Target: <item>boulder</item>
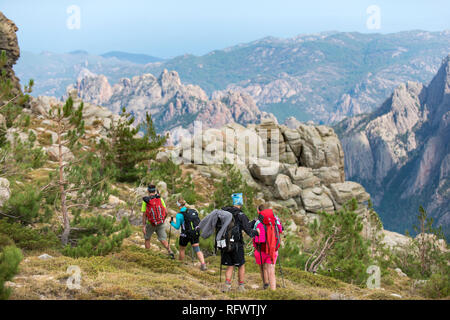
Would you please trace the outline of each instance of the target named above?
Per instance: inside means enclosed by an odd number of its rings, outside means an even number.
[[[341,183],[335,183],[330,185],[330,189],[333,196],[336,202],[340,205],[342,205],[353,198],[354,198],[360,203],[369,200],[370,196],[360,184],[355,182],[349,181]]]
[[[45,253],[41,255],[38,257],[38,259],[43,260],[48,260],[53,258],[53,257]]]
[[[316,169],[312,169],[312,171],[313,175],[317,177],[321,182],[321,183],[326,185],[328,186],[332,184],[333,183],[339,183],[344,182],[342,178],[341,172],[337,166],[334,165],[330,167],[323,167]]]
[[[160,152],[156,155],[155,161],[156,160],[158,162],[163,163],[167,163],[169,161],[170,157],[170,155],[166,152],[162,151]]]
[[[306,211],[315,213],[323,211],[330,213],[334,212],[334,206],[332,201],[329,196],[325,193],[321,187],[315,187],[313,188],[305,189],[301,191],[301,197],[304,207]]]
[[[113,206],[117,206],[121,205],[126,204],[125,201],[124,201],[113,195],[109,195],[108,202],[108,204]]]
[[[130,211],[123,209],[119,209],[116,214],[116,220],[120,222],[123,218],[127,218],[130,224],[134,226],[141,226],[142,224],[142,216],[140,215],[133,215]]]
[[[287,175],[291,178],[293,183],[303,189],[310,188],[312,188],[316,186],[320,186],[320,181],[318,177],[314,176],[313,171],[311,168],[304,167],[290,166],[287,169]]]
[[[5,178],[0,178],[0,207],[7,201],[8,201],[11,195],[10,186],[9,180],[8,180]]]
[[[256,162],[249,165],[249,170],[251,174],[255,179],[260,181],[266,185],[270,186],[274,185],[276,179],[278,175],[283,168],[281,163],[265,159],[259,159]]]
[[[46,151],[51,161],[59,161],[59,146],[55,144],[51,146],[46,148]],[[74,156],[70,149],[64,146],[62,146],[62,159],[64,162],[73,160]]]
[[[383,230],[384,237],[382,241],[382,243],[391,248],[400,247],[401,247],[405,246],[409,244],[411,240],[412,239],[404,235],[386,230]]]
[[[166,182],[162,181],[161,181],[156,184],[156,187],[160,194],[163,199],[168,197],[168,190]]]
[[[275,190],[275,197],[285,200],[296,197],[297,196],[301,193],[301,188],[296,185],[292,184],[292,183],[289,177],[283,174],[279,174],[276,179],[274,184]]]

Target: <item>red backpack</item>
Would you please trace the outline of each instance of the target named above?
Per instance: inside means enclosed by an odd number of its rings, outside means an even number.
[[[262,243],[261,250],[263,252],[270,255],[272,261],[275,261],[275,253],[279,248],[281,243],[280,234],[278,231],[277,220],[273,213],[272,209],[267,209],[260,212],[259,220],[261,221],[264,227],[265,231],[266,242]]]
[[[148,219],[153,226],[157,226],[163,223],[164,223],[166,216],[166,209],[163,205],[159,195],[155,195],[155,196],[148,197],[144,197],[143,200],[146,204],[146,212],[145,212]]]

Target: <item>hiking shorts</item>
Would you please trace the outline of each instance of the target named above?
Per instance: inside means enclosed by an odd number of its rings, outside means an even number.
[[[156,231],[157,235],[159,241],[165,241],[167,240],[166,227],[164,223],[157,226],[156,227],[148,223],[146,225],[146,232],[144,236],[145,241],[146,240],[150,240],[151,237],[154,232]]]
[[[262,263],[269,264],[276,264],[276,262],[278,255],[278,250],[275,254],[275,260],[273,263],[269,254],[268,253],[262,252]],[[259,251],[255,249],[254,254],[256,263],[259,265],[261,264],[261,258],[260,253]]]
[[[243,245],[238,245],[236,250],[232,252],[222,252],[221,255],[221,264],[227,266],[237,266],[239,267],[245,264],[244,248]]]
[[[179,245],[183,247],[185,247],[189,244],[187,243],[191,243],[191,245],[198,244],[199,242],[199,237],[198,235],[191,237],[189,237],[185,235],[180,235],[179,241]]]

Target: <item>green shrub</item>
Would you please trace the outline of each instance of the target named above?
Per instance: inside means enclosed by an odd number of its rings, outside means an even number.
[[[448,298],[450,295],[450,273],[444,274],[433,274],[427,282],[422,290],[424,295],[429,298],[434,299]]]
[[[120,223],[116,223],[116,219],[114,218],[100,216],[84,218],[80,217],[80,213],[78,211],[75,215],[69,240],[71,244],[66,245],[62,251],[64,255],[76,258],[81,257],[85,257],[105,255],[121,247],[123,240],[131,235],[131,228],[127,218],[123,219]]]
[[[9,288],[5,288],[4,285],[6,281],[10,281],[18,271],[19,265],[23,257],[21,251],[17,248],[13,246],[6,246],[0,253],[0,300],[5,300],[9,298],[11,291]]]
[[[40,215],[41,202],[43,198],[42,194],[39,189],[35,185],[29,184],[23,186],[15,184],[13,187],[10,199],[3,205],[3,211],[10,216],[15,217],[21,222],[26,224],[30,224],[37,221],[41,222],[45,220],[48,220],[49,216]]]
[[[4,219],[0,219],[0,234],[6,236],[15,243],[16,246],[22,249],[31,250],[54,249],[59,248],[60,244],[59,240],[54,233],[49,230],[36,230],[22,225],[17,223],[11,223]],[[2,241],[7,241],[5,237]]]

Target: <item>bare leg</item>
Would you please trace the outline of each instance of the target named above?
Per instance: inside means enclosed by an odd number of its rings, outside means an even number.
[[[179,249],[179,260],[182,261],[184,260],[186,247],[180,246]]]
[[[264,273],[263,280],[264,284],[270,283],[269,282],[269,276],[268,269],[268,265],[269,264],[265,263],[263,265],[263,275]]]
[[[171,252],[171,251],[167,241],[166,240],[162,240],[162,242],[160,239],[160,243],[166,248],[166,251],[167,249],[170,254]]]
[[[205,263],[203,253],[200,251],[199,251],[196,253],[198,260],[202,263],[200,264],[204,264]],[[200,244],[196,244],[192,245],[192,247],[198,247],[199,245]]]
[[[225,277],[226,279],[230,279],[232,278],[232,274],[233,272],[234,266],[228,266],[225,273]]]
[[[276,290],[276,283],[275,268],[275,264],[265,264],[267,265],[268,277],[271,290]]]
[[[243,265],[238,268],[238,272],[239,282],[242,283],[244,282],[245,278],[245,265]]]
[[[146,249],[150,249],[150,240],[145,240],[145,247]]]

